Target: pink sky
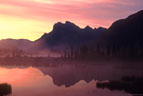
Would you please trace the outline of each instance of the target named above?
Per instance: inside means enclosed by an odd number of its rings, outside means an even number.
[[[52,30],[52,26],[57,22],[61,22],[70,21],[80,26],[80,27],[84,27],[88,25],[94,28],[95,27],[103,26],[108,28],[114,21],[120,19],[120,18],[124,18],[131,14],[143,9],[143,0],[0,0],[0,22],[0,32],[2,35],[0,39],[11,38],[17,38],[15,39],[23,38],[33,40],[37,39],[45,32],[49,32]],[[12,31],[11,32],[7,29],[11,29]],[[17,34],[18,35],[13,35],[13,34]],[[27,35],[30,34],[30,36]]]

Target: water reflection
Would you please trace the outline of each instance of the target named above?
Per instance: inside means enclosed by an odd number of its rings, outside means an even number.
[[[135,67],[137,68],[133,67],[137,70],[133,70],[130,65],[128,69],[127,66],[121,66],[123,67],[116,65],[110,65],[104,64],[106,65],[64,65],[56,67],[36,67],[39,69],[46,75],[48,75],[52,77],[53,79],[54,84],[59,86],[64,85],[67,87],[69,87],[75,84],[81,80],[83,80],[88,83],[89,82],[93,80],[118,80],[122,78],[124,76],[143,76],[141,67]]]
[[[122,76],[127,75],[125,76],[132,75],[137,75],[137,73],[140,77],[142,74],[141,75],[142,71],[140,66],[135,68],[136,69],[134,72],[131,66],[127,67],[128,66],[118,66],[114,64],[112,65],[105,64],[105,65],[100,64],[94,65],[86,65],[82,64],[80,65],[70,64],[72,65],[67,64],[63,64],[63,65],[44,67],[46,66],[32,67],[27,67],[21,66],[23,67],[13,66],[7,66],[0,67],[0,83],[5,83],[11,84],[13,89],[12,96],[105,96],[106,93],[106,96],[131,96],[126,93],[122,91],[111,91],[107,89],[101,90],[103,89],[99,89],[96,87],[97,81],[95,80],[119,80]]]
[[[96,86],[99,88],[103,88],[101,89],[107,88],[111,90],[118,90],[122,91],[122,90],[129,93],[133,94],[135,96],[142,96],[143,94],[143,87],[142,89],[143,83],[143,77],[126,77],[126,76],[121,79],[123,80],[117,81],[113,81],[115,80],[109,81],[103,81],[97,82]]]

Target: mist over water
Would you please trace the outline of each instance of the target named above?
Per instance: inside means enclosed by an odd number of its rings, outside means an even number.
[[[12,96],[48,96],[46,95],[55,96],[106,96],[132,96],[131,94],[124,91],[117,91],[119,90],[112,91],[107,88],[103,89],[96,87],[97,82],[99,81],[120,80],[124,76],[130,76],[143,77],[142,67],[141,63],[137,62],[114,62],[102,62],[104,61],[98,62],[93,62],[85,61],[87,62],[75,61],[71,61],[70,63],[67,61],[61,61],[59,64],[46,66],[41,64],[38,65],[40,66],[36,66],[30,65],[32,66],[28,66],[20,65],[22,66],[16,65],[11,65],[7,66],[1,65],[0,70],[0,83],[7,83],[11,85],[12,87]],[[47,62],[50,63],[52,62]]]
[[[143,94],[143,69],[143,37],[142,31],[143,29],[143,9],[123,19],[120,19],[112,23],[112,24],[108,29],[101,27],[93,29],[89,26],[82,28],[75,24],[69,21],[67,21],[64,23],[59,22],[53,25],[53,29],[51,32],[43,34],[40,38],[34,41],[30,41],[25,39],[10,39],[0,40],[0,96],[10,95],[13,96],[142,96]]]

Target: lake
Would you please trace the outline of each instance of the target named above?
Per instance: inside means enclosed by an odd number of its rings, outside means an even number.
[[[102,89],[97,87],[96,85],[98,81],[106,81],[104,82],[111,80],[120,80],[124,76],[138,76],[143,77],[143,69],[140,63],[131,62],[127,64],[127,62],[93,62],[75,63],[76,62],[69,64],[66,62],[61,62],[63,63],[51,66],[44,66],[40,65],[42,66],[23,66],[25,65],[19,66],[18,65],[14,66],[11,65],[7,66],[1,65],[0,68],[0,84],[5,83],[6,83],[10,84],[12,88],[12,92],[9,96],[133,96],[133,95],[122,90],[111,90],[107,88]]]

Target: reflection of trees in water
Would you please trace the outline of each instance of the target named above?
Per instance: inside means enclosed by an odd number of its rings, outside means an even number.
[[[0,58],[0,65],[11,65],[9,66],[13,65],[11,66],[16,65],[31,66],[51,66],[58,65],[63,63],[63,60],[58,58],[54,58],[44,57],[19,57],[15,56],[17,57],[10,57]]]
[[[81,80],[83,80],[87,82],[87,83],[93,80],[120,80],[124,75],[127,76],[143,76],[143,75],[139,74],[140,73],[143,71],[141,70],[136,69],[138,70],[129,69],[126,67],[127,69],[123,69],[118,68],[118,65],[110,64],[93,64],[90,62],[85,63],[87,64],[71,64],[71,65],[67,63],[60,66],[48,67],[37,67],[44,75],[48,75],[53,78],[53,83],[58,86],[66,85],[64,86],[69,87],[74,85]],[[92,64],[90,66],[90,63]],[[135,67],[133,68],[138,68],[136,67]]]
[[[102,82],[97,82],[97,85],[95,85],[99,88],[103,88],[101,89],[107,88],[111,90],[118,90],[122,91],[122,90],[128,93],[130,93],[134,95],[135,96],[142,96],[143,94],[143,87],[142,89],[143,83],[143,77],[123,77],[122,80],[118,81],[112,81],[114,80],[105,82],[100,81]]]
[[[66,87],[70,87],[74,85],[78,82],[82,80],[86,81],[87,83],[93,80],[120,80],[121,77],[125,75],[126,76],[138,76],[142,72],[141,68],[142,64],[134,63],[130,64],[128,61],[129,64],[125,63],[118,63],[117,61],[113,62],[103,62],[85,61],[78,61],[63,59],[63,61],[60,57],[60,59],[46,58],[37,57],[33,58],[26,57],[20,58],[16,57],[14,58],[5,58],[5,60],[3,61],[10,62],[6,64],[9,65],[17,65],[20,67],[21,65],[23,69],[24,67],[22,66],[28,67],[33,66],[31,67],[35,67],[41,71],[45,75],[49,75],[52,79],[54,84],[58,86],[66,85],[64,86]],[[120,85],[120,84],[121,83],[117,84]],[[1,62],[1,58],[0,61]],[[141,76],[143,76],[142,74]],[[113,81],[112,83],[114,83]],[[3,63],[0,63],[1,64]],[[118,68],[119,67],[121,68]]]
[[[0,96],[2,96],[7,95],[12,93],[12,89],[11,85],[7,84],[0,84]]]

